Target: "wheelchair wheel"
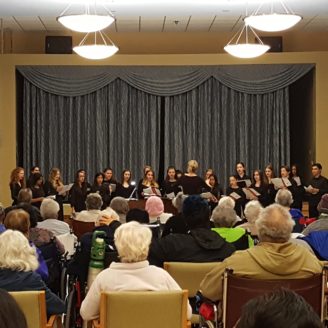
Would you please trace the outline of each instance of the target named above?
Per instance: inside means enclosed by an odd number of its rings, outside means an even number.
[[[64,328],[75,328],[76,326],[77,315],[76,311],[77,293],[76,289],[74,287],[70,292],[67,298],[67,310],[66,314],[64,318]]]
[[[61,273],[60,282],[60,298],[64,301],[65,301],[69,291],[69,287],[68,285],[69,281],[69,277],[67,273],[67,268],[65,267],[64,266]]]

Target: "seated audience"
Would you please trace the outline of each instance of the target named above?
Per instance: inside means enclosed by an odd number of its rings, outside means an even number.
[[[24,314],[20,307],[17,303],[13,296],[12,296],[6,291],[0,288],[0,327],[7,328],[28,328],[26,319]]]
[[[20,231],[7,230],[0,235],[0,288],[10,291],[21,291],[44,290],[46,295],[46,299],[47,315],[65,313],[65,305],[63,301],[49,290],[40,277],[35,271],[39,266],[35,249],[29,245],[27,238]]]
[[[55,201],[52,199],[44,199],[41,204],[40,211],[43,221],[37,223],[37,228],[41,228],[46,229],[50,231],[56,236],[68,233],[70,233],[70,228],[68,224],[66,222],[58,220],[58,215],[60,208],[59,204]]]
[[[246,204],[244,214],[247,221],[247,222],[241,225],[239,225],[240,228],[244,228],[245,229],[249,232],[253,239],[257,239],[258,233],[255,223],[256,221],[259,217],[263,208],[260,202],[256,200],[252,200]]]
[[[153,240],[150,248],[149,257],[150,263],[159,266],[163,266],[163,262],[167,261],[188,262],[204,262],[221,261],[232,254],[235,250],[234,246],[228,243],[216,233],[210,229],[209,217],[210,213],[208,203],[198,195],[193,195],[186,198],[183,204],[183,216],[190,231],[188,234],[170,234],[158,240]]]
[[[147,211],[141,209],[135,208],[129,210],[126,216],[126,222],[136,221],[142,224],[149,224],[149,215]]]
[[[290,214],[292,218],[295,222],[295,226],[294,227],[293,232],[301,232],[302,230],[302,226],[299,222],[299,219],[303,218],[304,216],[302,212],[299,209],[291,208],[291,206],[293,203],[293,197],[291,192],[287,189],[279,189],[276,195],[275,200],[276,203],[288,209]]]
[[[295,223],[292,219],[287,209],[277,204],[273,204],[264,209],[260,215],[259,219],[255,222],[258,232],[260,243],[256,246],[243,251],[238,251],[218,265],[206,275],[200,285],[200,289],[203,296],[213,301],[217,301],[222,300],[223,280],[223,276],[224,272],[227,268],[232,269],[235,274],[257,279],[292,279],[305,278],[322,272],[324,262],[320,262],[312,253],[305,248],[289,241]]]
[[[299,328],[323,328],[323,326],[318,315],[314,311],[312,307],[307,303],[303,297],[290,290],[284,289],[279,289],[250,300],[243,306],[241,316],[238,322],[236,323],[235,328],[255,328],[259,327],[276,328],[288,327]]]
[[[126,214],[128,213],[129,209],[129,205],[128,200],[122,197],[118,196],[112,199],[110,203],[110,208],[114,210],[119,216],[119,220],[121,223],[125,223],[126,221]]]
[[[83,210],[79,213],[78,213],[74,219],[78,221],[89,222],[96,222],[97,219],[101,211],[102,204],[103,204],[101,196],[97,193],[90,193],[86,198],[85,205],[86,203],[86,210]]]
[[[80,313],[84,320],[91,320],[99,317],[100,303],[100,298],[101,292],[118,291],[142,291],[146,290],[150,291],[169,290],[180,290],[179,286],[167,272],[160,268],[150,265],[147,260],[148,252],[152,237],[150,229],[136,222],[130,222],[122,225],[115,231],[115,243],[121,262],[121,263],[112,262],[110,267],[98,274],[81,306]],[[188,310],[187,317],[191,318],[191,308],[188,303]]]
[[[237,251],[238,250],[246,249],[255,245],[251,237],[247,233],[245,229],[238,227],[234,227],[235,222],[236,224],[237,217],[236,213],[233,209],[216,207],[212,213],[211,219],[214,223],[215,228],[212,228],[212,230],[219,234],[223,238],[228,242],[234,245]]]
[[[6,229],[3,223],[4,222],[5,214],[5,209],[2,204],[1,202],[0,205],[0,233],[1,233],[6,230]]]
[[[165,213],[164,210],[164,206],[163,202],[161,198],[157,196],[152,196],[147,199],[147,200],[145,204],[145,209],[148,213],[149,215],[149,219],[151,224],[160,222],[161,224],[165,224],[169,217],[173,216],[172,215],[171,213]]]

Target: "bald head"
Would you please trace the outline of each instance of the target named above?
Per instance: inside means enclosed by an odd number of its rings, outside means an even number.
[[[259,219],[255,223],[257,228],[260,241],[264,242],[262,241],[277,243],[282,243],[286,242],[290,239],[293,228],[295,223],[291,217],[288,210],[282,206],[277,204],[274,204],[265,208],[260,215]]]

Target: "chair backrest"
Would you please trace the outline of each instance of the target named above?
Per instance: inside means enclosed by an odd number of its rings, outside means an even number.
[[[164,262],[164,268],[173,278],[179,285],[183,289],[187,289],[189,293],[189,297],[194,297],[199,289],[200,284],[203,279],[207,273],[213,269],[213,268],[219,264],[216,262],[199,263],[177,262]]]
[[[187,327],[187,291],[182,290],[178,291],[125,291],[102,293],[101,297],[100,314],[100,327],[113,328],[131,327],[136,328],[178,328]]]
[[[26,318],[27,322],[28,328],[45,328],[47,323],[47,322],[45,292],[46,291],[22,291],[18,292],[9,292],[14,298],[23,312]]]
[[[95,223],[93,222],[86,222],[75,220],[73,220],[72,223],[73,232],[77,237],[79,241],[81,237],[84,233],[93,231],[95,227]]]
[[[322,274],[318,274],[308,278],[296,279],[268,280],[254,279],[242,277],[233,274],[227,270],[224,277],[223,317],[223,328],[233,328],[240,316],[242,306],[248,302],[251,299],[279,288],[284,288],[292,290],[303,297],[313,308],[316,313],[323,319],[324,294],[325,278],[325,270]]]

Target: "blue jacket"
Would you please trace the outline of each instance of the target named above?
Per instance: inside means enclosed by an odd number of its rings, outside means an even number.
[[[0,269],[0,288],[9,291],[36,291],[43,290],[45,291],[46,301],[47,315],[49,316],[52,314],[60,314],[65,312],[65,305],[63,301],[53,293],[50,290],[45,284],[41,278],[40,275],[32,271],[25,272],[23,271],[15,271],[8,269]]]

